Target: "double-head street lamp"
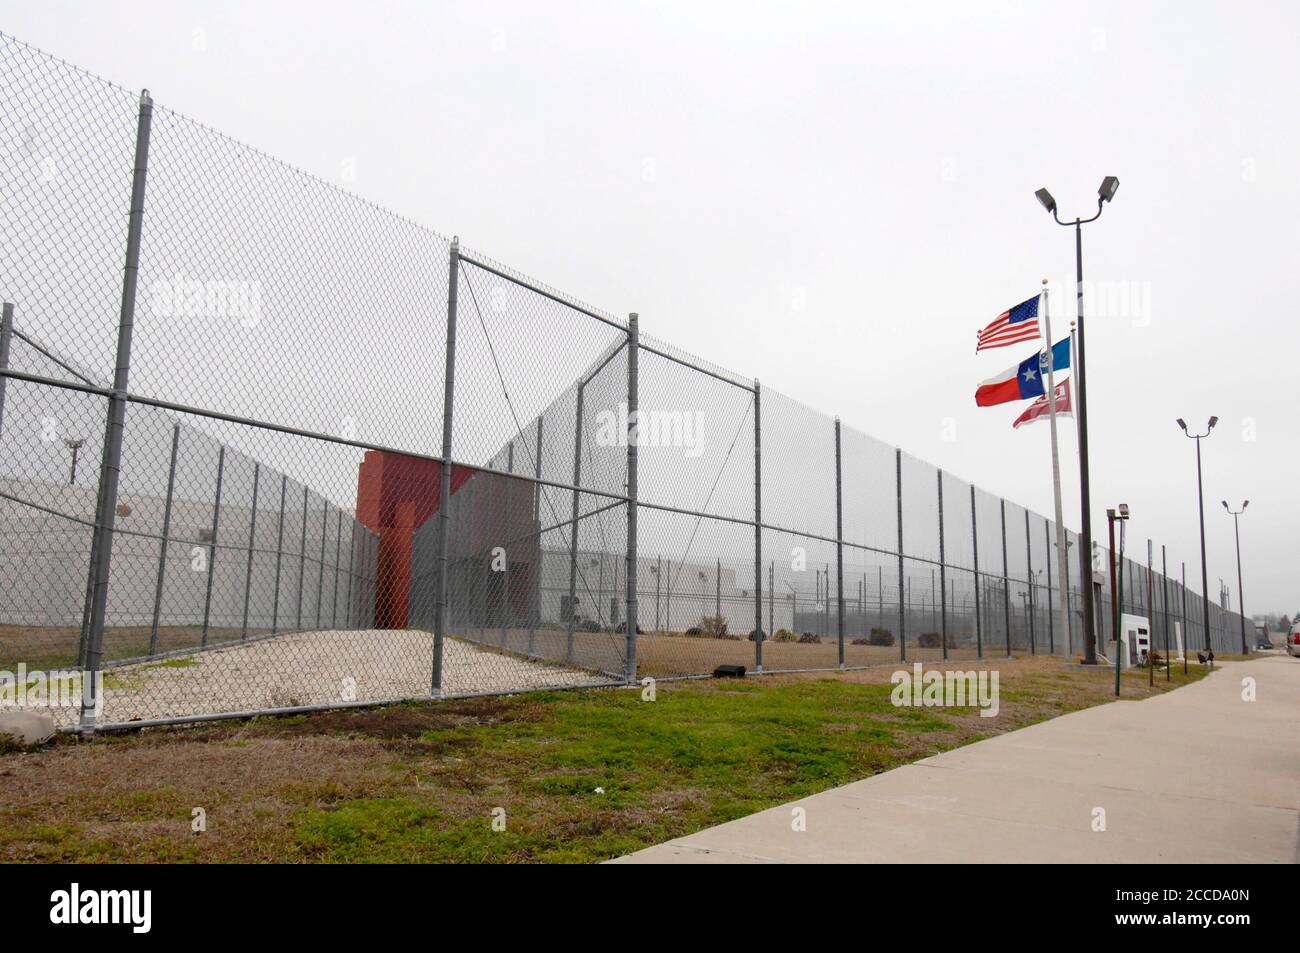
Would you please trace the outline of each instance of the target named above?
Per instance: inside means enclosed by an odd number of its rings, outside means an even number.
[[[64,438],[63,443],[71,452],[69,484],[71,486],[75,485],[76,480],[79,451],[85,442],[84,438]]]
[[[1217,415],[1209,418],[1206,432],[1202,434],[1193,434],[1188,430],[1186,422],[1181,418],[1177,418],[1177,423],[1186,436],[1196,441],[1196,448],[1199,514],[1200,526],[1200,542],[1202,570],[1203,616],[1205,639],[1205,647],[1207,654],[1212,651],[1210,641],[1210,615],[1208,593],[1203,491],[1201,455],[1201,440],[1208,436],[1218,421]]]
[[[1112,200],[1119,186],[1119,179],[1114,176],[1106,176],[1099,187],[1096,214],[1087,219],[1077,217],[1072,221],[1062,221],[1059,216],[1056,201],[1046,188],[1038,189],[1035,194],[1040,203],[1051,214],[1058,225],[1074,227],[1076,232],[1076,282],[1077,316],[1076,367],[1080,464],[1081,525],[1082,544],[1079,552],[1081,571],[1081,580],[1084,584],[1086,596],[1083,601],[1085,664],[1096,664],[1096,633],[1090,555],[1092,551],[1085,355],[1081,226],[1094,221],[1100,217],[1105,204]]]
[[[1238,599],[1239,605],[1238,610],[1240,619],[1241,633],[1242,653],[1247,654],[1249,650],[1247,646],[1246,637],[1244,609],[1244,597],[1242,585],[1242,576],[1240,552],[1239,517],[1245,510],[1250,500],[1243,501],[1240,509],[1235,511],[1230,508],[1228,502],[1224,499],[1223,504],[1226,511],[1233,516],[1236,547],[1238,578]]]

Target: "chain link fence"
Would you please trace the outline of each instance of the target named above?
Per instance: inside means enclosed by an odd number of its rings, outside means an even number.
[[[0,672],[71,672],[79,699],[58,714],[65,727],[163,723],[262,712],[701,676],[726,663],[772,672],[1083,651],[1082,599],[1095,598],[1103,652],[1111,635],[1111,593],[1082,575],[1076,535],[1066,533],[1067,591],[1061,592],[1055,525],[761,385],[640,332],[638,317],[607,314],[152,102],[0,34],[0,99],[11,122],[0,160],[0,295],[6,303],[0,338]],[[1145,618],[1156,650],[1241,651],[1238,615],[1203,601],[1159,566],[1123,561],[1123,612]]]

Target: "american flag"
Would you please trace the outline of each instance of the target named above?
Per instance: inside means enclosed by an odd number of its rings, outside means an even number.
[[[984,349],[999,347],[1038,339],[1040,335],[1038,317],[1039,295],[1035,296],[1016,305],[1000,315],[978,333],[977,353]]]

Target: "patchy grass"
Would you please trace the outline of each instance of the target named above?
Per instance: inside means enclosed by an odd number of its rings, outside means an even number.
[[[144,669],[183,669],[193,667],[199,664],[198,660],[192,657],[179,657],[160,662],[148,664],[143,666]]]
[[[1107,670],[1082,670],[1041,658],[957,664],[959,668],[995,668],[1001,672],[1001,712],[997,718],[981,719],[976,709],[894,708],[890,702],[889,667],[845,674],[801,675],[659,684],[656,702],[642,702],[640,690],[601,690],[415,704],[100,736],[86,743],[69,737],[41,752],[0,754],[0,861],[63,861],[586,862],[603,860],[1062,713],[1111,700],[1114,674]],[[1124,697],[1141,698],[1204,676],[1197,668],[1148,689],[1145,672],[1124,675]],[[207,832],[190,832],[195,807],[206,812]],[[496,808],[505,810],[506,831],[492,830]]]

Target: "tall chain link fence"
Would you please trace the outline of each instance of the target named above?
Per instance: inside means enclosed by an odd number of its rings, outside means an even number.
[[[77,704],[58,710],[64,727],[193,720],[237,714],[701,676],[726,663],[773,673],[1031,653],[1080,655],[1083,598],[1095,598],[1102,652],[1113,637],[1111,592],[1082,575],[1076,535],[1066,533],[1067,591],[1058,584],[1060,554],[1054,524],[761,385],[640,332],[638,317],[607,314],[135,94],[0,34],[0,97],[8,123],[0,160],[0,298],[0,665],[11,693],[55,670],[77,687]],[[1148,630],[1156,653],[1241,651],[1240,616],[1193,593],[1160,563],[1123,562],[1123,610]]]

